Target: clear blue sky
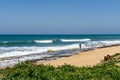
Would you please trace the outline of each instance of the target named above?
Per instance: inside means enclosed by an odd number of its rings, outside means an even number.
[[[120,32],[120,0],[0,0],[0,34],[102,34],[119,34]]]

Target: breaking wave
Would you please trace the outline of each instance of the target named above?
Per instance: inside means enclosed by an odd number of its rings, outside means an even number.
[[[53,40],[33,40],[37,43],[53,43]]]
[[[83,42],[90,41],[92,39],[61,39],[62,42]]]

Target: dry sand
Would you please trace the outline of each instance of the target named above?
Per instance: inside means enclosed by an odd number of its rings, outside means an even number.
[[[107,54],[112,55],[116,53],[120,53],[120,46],[115,46],[111,47],[101,48],[89,51],[85,52],[80,52],[79,54],[68,57],[58,58],[57,60],[53,60],[49,61],[41,62],[38,61],[37,64],[43,64],[48,65],[59,66],[64,64],[68,64],[76,66],[87,66],[85,65],[90,66],[92,66],[97,64],[102,60],[104,59],[104,56],[109,55]]]

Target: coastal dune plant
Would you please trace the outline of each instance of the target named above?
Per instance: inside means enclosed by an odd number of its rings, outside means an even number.
[[[120,60],[120,59],[117,58],[117,59],[111,59],[107,61],[103,62],[102,63],[91,67],[89,66],[77,67],[65,64],[61,66],[55,67],[50,65],[46,65],[40,64],[42,65],[36,65],[32,63],[28,62],[23,62],[18,64],[13,67],[9,68],[9,67],[0,70],[0,75],[2,75],[2,76],[1,80],[119,80],[120,78],[120,66],[116,65],[116,63],[120,63],[120,62],[116,62]],[[120,56],[120,53],[119,55],[117,54],[118,55],[113,55],[113,57],[111,58],[115,58],[119,56]]]

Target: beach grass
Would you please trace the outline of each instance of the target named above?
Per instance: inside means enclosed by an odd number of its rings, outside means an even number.
[[[1,69],[0,72],[0,76],[1,80],[119,80],[120,78],[120,65],[116,65],[119,64],[120,64],[120,53],[118,53],[116,54],[111,56],[111,58],[109,60],[102,62],[99,64],[92,66],[93,67],[89,66],[77,67],[65,64],[61,66],[55,67],[50,65],[46,65],[40,64],[42,65],[36,65],[32,63],[28,62],[23,62],[18,64],[13,67],[9,68],[11,67],[4,68],[6,69]]]

